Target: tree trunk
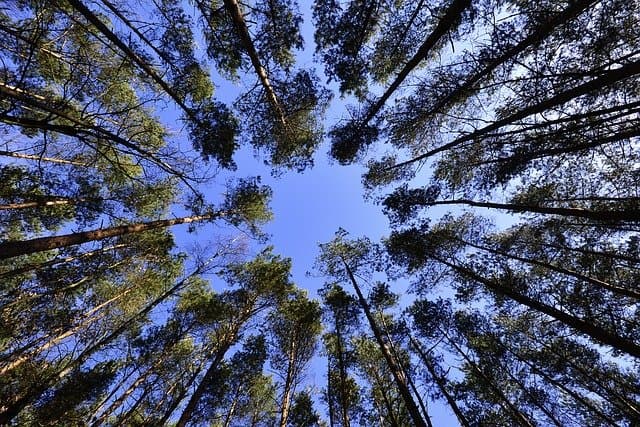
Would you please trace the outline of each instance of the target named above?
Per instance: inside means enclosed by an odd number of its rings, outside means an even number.
[[[191,419],[196,408],[209,382],[218,372],[220,364],[223,360],[226,353],[232,345],[236,335],[234,332],[227,342],[223,344],[221,348],[216,351],[215,355],[203,377],[195,390],[176,424],[176,427],[185,427]]]
[[[187,283],[187,278],[178,282],[172,287],[154,300],[133,316],[125,321],[113,331],[82,351],[77,358],[71,361],[56,372],[42,379],[40,382],[25,393],[16,397],[14,401],[6,405],[5,409],[0,414],[0,425],[7,424],[13,419],[28,405],[40,397],[56,382],[61,380],[74,370],[82,365],[90,356],[101,348],[109,344],[117,338],[131,326],[137,320],[148,313]],[[198,270],[188,277],[198,274]]]
[[[273,109],[280,123],[283,127],[287,127],[286,115],[279,101],[265,69],[262,65],[257,51],[252,40],[241,10],[240,4],[235,0],[224,0],[224,5],[227,12],[231,18],[238,34],[250,59],[254,69],[260,81],[267,98]]]
[[[480,129],[457,138],[450,142],[411,159],[401,162],[389,167],[388,169],[396,169],[419,161],[424,160],[437,154],[451,149],[469,141],[475,140],[487,134],[504,126],[512,124],[531,115],[540,113],[546,110],[563,104],[573,99],[622,81],[634,76],[640,72],[640,61],[635,61],[618,68],[608,71],[604,74],[587,82],[557,94],[536,104],[526,107],[507,117],[496,121]]]
[[[519,424],[529,427],[533,427],[536,425],[517,408],[514,405],[503,392],[501,389],[496,386],[493,382],[462,349],[446,332],[442,331],[448,342],[467,363],[478,376],[480,376],[485,383],[492,391],[506,406],[516,422]]]
[[[440,113],[442,109],[454,103],[468,92],[473,89],[475,85],[483,79],[489,76],[501,65],[514,58],[530,47],[538,44],[544,40],[555,28],[566,23],[580,14],[597,0],[581,0],[572,3],[564,10],[551,19],[537,27],[534,31],[518,43],[493,60],[483,68],[472,75],[454,90],[443,97],[435,105],[425,112],[421,114],[421,118],[425,118],[434,114]]]
[[[149,63],[141,58],[111,31],[103,21],[99,18],[79,0],[68,0],[69,4],[81,14],[101,33],[112,43],[116,46],[146,74],[154,80],[163,90],[182,110],[189,119],[196,124],[200,123],[198,119],[191,108],[187,106],[183,98],[178,95],[149,64]]]
[[[54,158],[36,155],[31,155],[18,153],[7,151],[0,150],[0,156],[4,156],[17,158],[24,159],[41,161],[62,164],[67,164],[86,167],[88,165],[81,162],[63,159],[58,158]]]
[[[216,212],[210,214],[172,219],[152,221],[148,222],[111,227],[107,228],[56,236],[36,238],[22,241],[8,241],[0,243],[0,259],[6,259],[22,255],[26,255],[38,252],[50,250],[123,235],[137,233],[153,229],[169,227],[174,225],[197,222],[216,219],[225,215],[221,212]]]
[[[411,417],[414,426],[421,427],[427,427],[423,419],[407,385],[406,376],[393,357],[383,339],[382,334],[376,324],[372,314],[366,301],[349,266],[343,258],[342,260],[348,276],[356,292],[361,305],[369,323],[375,338],[394,378],[397,387],[400,394]]]
[[[294,375],[296,355],[297,350],[295,336],[291,341],[291,348],[288,357],[288,364],[281,405],[280,427],[286,427],[289,415],[290,408],[291,396],[294,391]],[[294,335],[296,331],[291,331]]]
[[[451,268],[455,271],[486,286],[489,289],[498,294],[503,295],[535,311],[543,313],[580,332],[588,336],[597,342],[604,344],[628,354],[636,358],[640,358],[640,345],[619,336],[579,318],[533,299],[499,283],[481,276],[474,271],[464,267],[459,266],[441,258],[430,255],[433,259]]]
[[[109,251],[131,246],[128,244],[118,244],[106,247],[76,255],[62,258],[55,258],[51,260],[40,263],[27,264],[5,272],[0,272],[0,279],[16,276],[16,275],[26,273],[34,270],[38,271],[44,268],[63,263],[73,262],[74,261],[92,257]]]
[[[14,210],[34,208],[38,208],[69,205],[76,205],[87,202],[103,201],[99,199],[85,199],[81,198],[77,199],[65,198],[58,198],[54,197],[48,198],[44,197],[40,200],[4,204],[0,204],[0,210]]]
[[[470,6],[472,0],[453,0],[449,6],[435,28],[430,34],[415,54],[405,65],[385,91],[368,111],[362,123],[366,125],[373,119],[388,100],[412,71],[426,58],[437,43],[460,21],[462,13]]]
[[[520,213],[538,213],[550,215],[584,218],[596,221],[602,222],[623,221],[636,222],[640,221],[640,210],[636,209],[608,210],[596,211],[580,208],[547,207],[514,203],[506,203],[480,202],[468,199],[457,199],[455,200],[441,200],[427,203],[427,206],[456,205],[464,205],[483,208],[505,210]]]
[[[474,248],[478,249],[497,255],[502,256],[529,264],[545,268],[580,280],[610,291],[619,295],[628,297],[640,300],[640,293],[633,290],[616,286],[600,280],[587,276],[575,271],[566,269],[556,265],[545,262],[519,256],[484,246],[475,244],[461,239],[455,238],[453,239]]]
[[[417,353],[429,372],[429,373],[455,415],[462,427],[472,427],[453,397],[448,391],[444,380],[436,371],[435,367],[424,352],[420,345],[414,337],[410,334],[410,341]]]

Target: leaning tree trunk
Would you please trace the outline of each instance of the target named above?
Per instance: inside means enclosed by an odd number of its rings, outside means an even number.
[[[61,248],[123,235],[132,234],[159,228],[166,228],[174,225],[204,221],[219,218],[225,214],[221,212],[216,212],[210,214],[147,222],[118,226],[102,229],[80,232],[57,236],[43,237],[20,241],[7,241],[0,243],[0,259],[6,259],[22,255],[26,255],[49,250]]]
[[[377,343],[393,376],[399,392],[411,417],[414,426],[421,427],[427,427],[408,387],[405,374],[389,350],[388,346],[384,342],[381,332],[376,324],[368,304],[361,291],[349,266],[343,258],[343,263],[349,278],[356,292],[361,305],[369,323]]]

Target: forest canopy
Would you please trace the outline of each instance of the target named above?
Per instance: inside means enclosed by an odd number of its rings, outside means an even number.
[[[640,2],[625,0],[207,0],[10,0],[0,4],[0,425],[349,427],[354,426],[634,426],[640,423]],[[362,179],[343,183],[389,219],[385,228],[357,236],[344,229],[347,212],[356,206],[333,203],[308,216],[310,230],[318,216],[336,212],[338,220],[320,244],[303,234],[270,235],[267,227],[290,209],[300,213],[304,203],[274,204],[282,182],[319,169],[332,173],[357,166]],[[308,277],[296,276],[293,269],[308,254],[316,260]],[[273,240],[298,241],[305,253],[283,253]]]

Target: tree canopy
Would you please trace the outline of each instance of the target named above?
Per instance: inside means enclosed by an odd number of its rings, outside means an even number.
[[[627,0],[307,0],[13,0],[0,5],[0,425],[124,425],[332,427],[367,426],[632,426],[640,424],[640,139],[640,3]],[[362,170],[362,181],[343,183],[384,214],[389,224],[352,237],[342,221],[354,206],[331,201],[307,214],[302,197],[316,198],[315,187],[337,195],[342,188],[306,186],[293,202],[282,204],[281,183],[317,171]],[[306,223],[308,234],[270,235],[270,222],[293,213]],[[320,216],[334,220],[320,242],[309,240]],[[282,253],[273,241],[295,241],[304,253]],[[309,254],[317,258],[314,266],[299,261]]]

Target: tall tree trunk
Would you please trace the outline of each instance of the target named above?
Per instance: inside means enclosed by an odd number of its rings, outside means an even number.
[[[468,199],[458,199],[454,200],[442,200],[430,202],[425,205],[429,206],[452,205],[464,205],[483,208],[505,210],[520,213],[537,213],[562,216],[584,218],[601,222],[624,221],[636,222],[640,221],[640,210],[636,209],[608,210],[597,211],[580,208],[546,207],[526,204],[514,203],[505,203],[481,202]]]
[[[374,118],[392,95],[413,70],[425,59],[440,40],[460,22],[462,13],[471,5],[471,0],[453,0],[449,6],[435,28],[430,34],[414,55],[405,65],[385,91],[368,111],[362,123],[366,125]]]
[[[447,389],[444,379],[438,374],[434,365],[415,338],[410,334],[410,341],[422,361],[429,372],[429,373],[436,384],[440,392],[445,398],[450,408],[451,408],[462,427],[471,427],[469,422],[458,405],[455,399]]]
[[[36,155],[31,155],[12,152],[8,151],[0,150],[0,156],[4,156],[17,158],[21,159],[36,160],[40,162],[48,162],[62,164],[68,164],[78,166],[88,166],[85,163],[76,161],[69,160],[58,158],[54,158]]]
[[[329,417],[329,426],[334,427],[334,409],[333,400],[334,402],[333,393],[333,386],[331,380],[331,369],[330,360],[327,355],[327,397]]]
[[[39,200],[35,200],[23,202],[0,204],[0,210],[16,210],[34,208],[40,208],[58,206],[72,205],[74,206],[82,203],[98,201],[104,201],[100,199],[88,199],[80,198],[76,199],[57,197],[52,196],[51,198],[43,197]]]
[[[195,116],[194,112],[185,102],[161,76],[150,66],[148,62],[138,56],[130,47],[108,28],[106,24],[79,0],[67,0],[71,6],[81,14],[101,33],[112,43],[120,49],[124,55],[137,65],[143,72],[156,82],[171,99],[181,108],[185,116],[198,125],[199,119]]]
[[[210,214],[178,218],[174,219],[160,220],[126,225],[56,236],[36,238],[22,241],[8,241],[0,243],[0,259],[5,259],[23,255],[85,243],[123,235],[136,233],[159,228],[164,228],[179,224],[198,222],[216,219],[224,216],[224,212],[216,212]]]
[[[393,408],[388,396],[388,394],[384,383],[376,367],[372,365],[368,366],[370,374],[373,378],[377,388],[379,389],[383,400],[384,408],[388,416],[389,420],[388,420],[391,427],[399,427],[398,421],[395,416]],[[384,425],[383,421],[380,425]]]
[[[521,41],[505,51],[486,65],[485,67],[473,74],[452,91],[442,97],[435,105],[425,112],[421,114],[421,118],[425,118],[434,114],[442,112],[442,109],[455,102],[473,89],[475,85],[485,78],[489,76],[501,65],[509,61],[529,48],[540,43],[559,26],[563,25],[579,15],[598,0],[580,0],[571,3],[568,7],[549,20],[541,24],[532,32]]]
[[[291,347],[289,351],[287,371],[281,404],[280,424],[280,427],[286,427],[289,415],[291,399],[293,392],[295,375],[294,374],[297,349],[296,344],[296,337],[294,336],[291,341]],[[295,331],[291,332],[295,335]]]
[[[60,258],[56,258],[40,263],[26,264],[11,270],[0,272],[0,279],[14,276],[32,271],[38,271],[44,268],[64,263],[67,263],[96,256],[106,252],[130,246],[129,244],[121,243],[87,252],[77,255]]]
[[[452,263],[442,258],[430,255],[435,260],[449,267],[460,274],[486,286],[490,290],[498,294],[503,295],[535,311],[543,313],[580,332],[590,337],[595,341],[611,347],[640,359],[640,345],[619,336],[591,323],[536,300],[497,282],[481,276],[472,270]]]
[[[346,261],[342,259],[344,265],[348,276],[355,290],[366,317],[369,323],[375,338],[394,378],[397,387],[400,394],[411,417],[414,426],[421,427],[427,427],[414,400],[408,387],[405,374],[392,355],[384,340],[381,332],[377,326],[368,304],[362,293],[350,268]]]
[[[235,339],[236,333],[233,333],[227,342],[223,344],[221,348],[216,351],[215,355],[203,377],[189,400],[179,419],[176,424],[176,427],[185,427],[193,416],[194,412],[204,393],[210,381],[218,374],[221,362],[222,362],[226,353],[232,345]]]
[[[286,115],[280,103],[273,87],[270,81],[266,70],[261,63],[258,53],[252,40],[239,3],[235,0],[224,0],[225,9],[232,19],[234,25],[248,55],[255,71],[265,92],[268,101],[271,105],[279,121],[283,128],[287,126]]]
[[[528,258],[505,252],[489,247],[472,243],[465,240],[454,237],[453,239],[474,248],[478,249],[497,255],[502,256],[529,264],[545,268],[577,279],[596,286],[610,291],[619,295],[628,297],[640,300],[640,293],[630,289],[619,287],[592,277],[586,276],[576,271],[567,269],[551,263]]]
[[[86,348],[74,359],[53,373],[43,379],[24,393],[15,397],[14,401],[7,404],[0,414],[0,425],[7,424],[12,420],[28,405],[40,397],[53,385],[64,378],[75,369],[80,367],[87,359],[97,351],[115,340],[131,326],[136,321],[147,314],[186,284],[188,278],[178,282],[173,286],[133,316],[126,320],[110,333]],[[199,274],[198,270],[188,277]]]
[[[529,116],[543,112],[549,109],[563,104],[571,100],[576,98],[625,80],[640,73],[640,61],[634,61],[623,66],[606,72],[600,76],[580,85],[557,94],[536,104],[524,108],[507,117],[495,121],[491,124],[472,132],[459,137],[448,143],[408,160],[401,162],[389,167],[388,169],[396,169],[431,157],[438,153],[446,151],[458,146],[466,142],[476,140],[504,126],[512,124]]]
[[[444,335],[449,343],[456,351],[467,363],[471,368],[483,381],[491,390],[503,403],[508,409],[514,419],[518,424],[529,427],[533,427],[536,425],[517,408],[513,404],[499,387],[496,386],[493,382],[477,365],[455,341],[445,331],[441,331]]]

